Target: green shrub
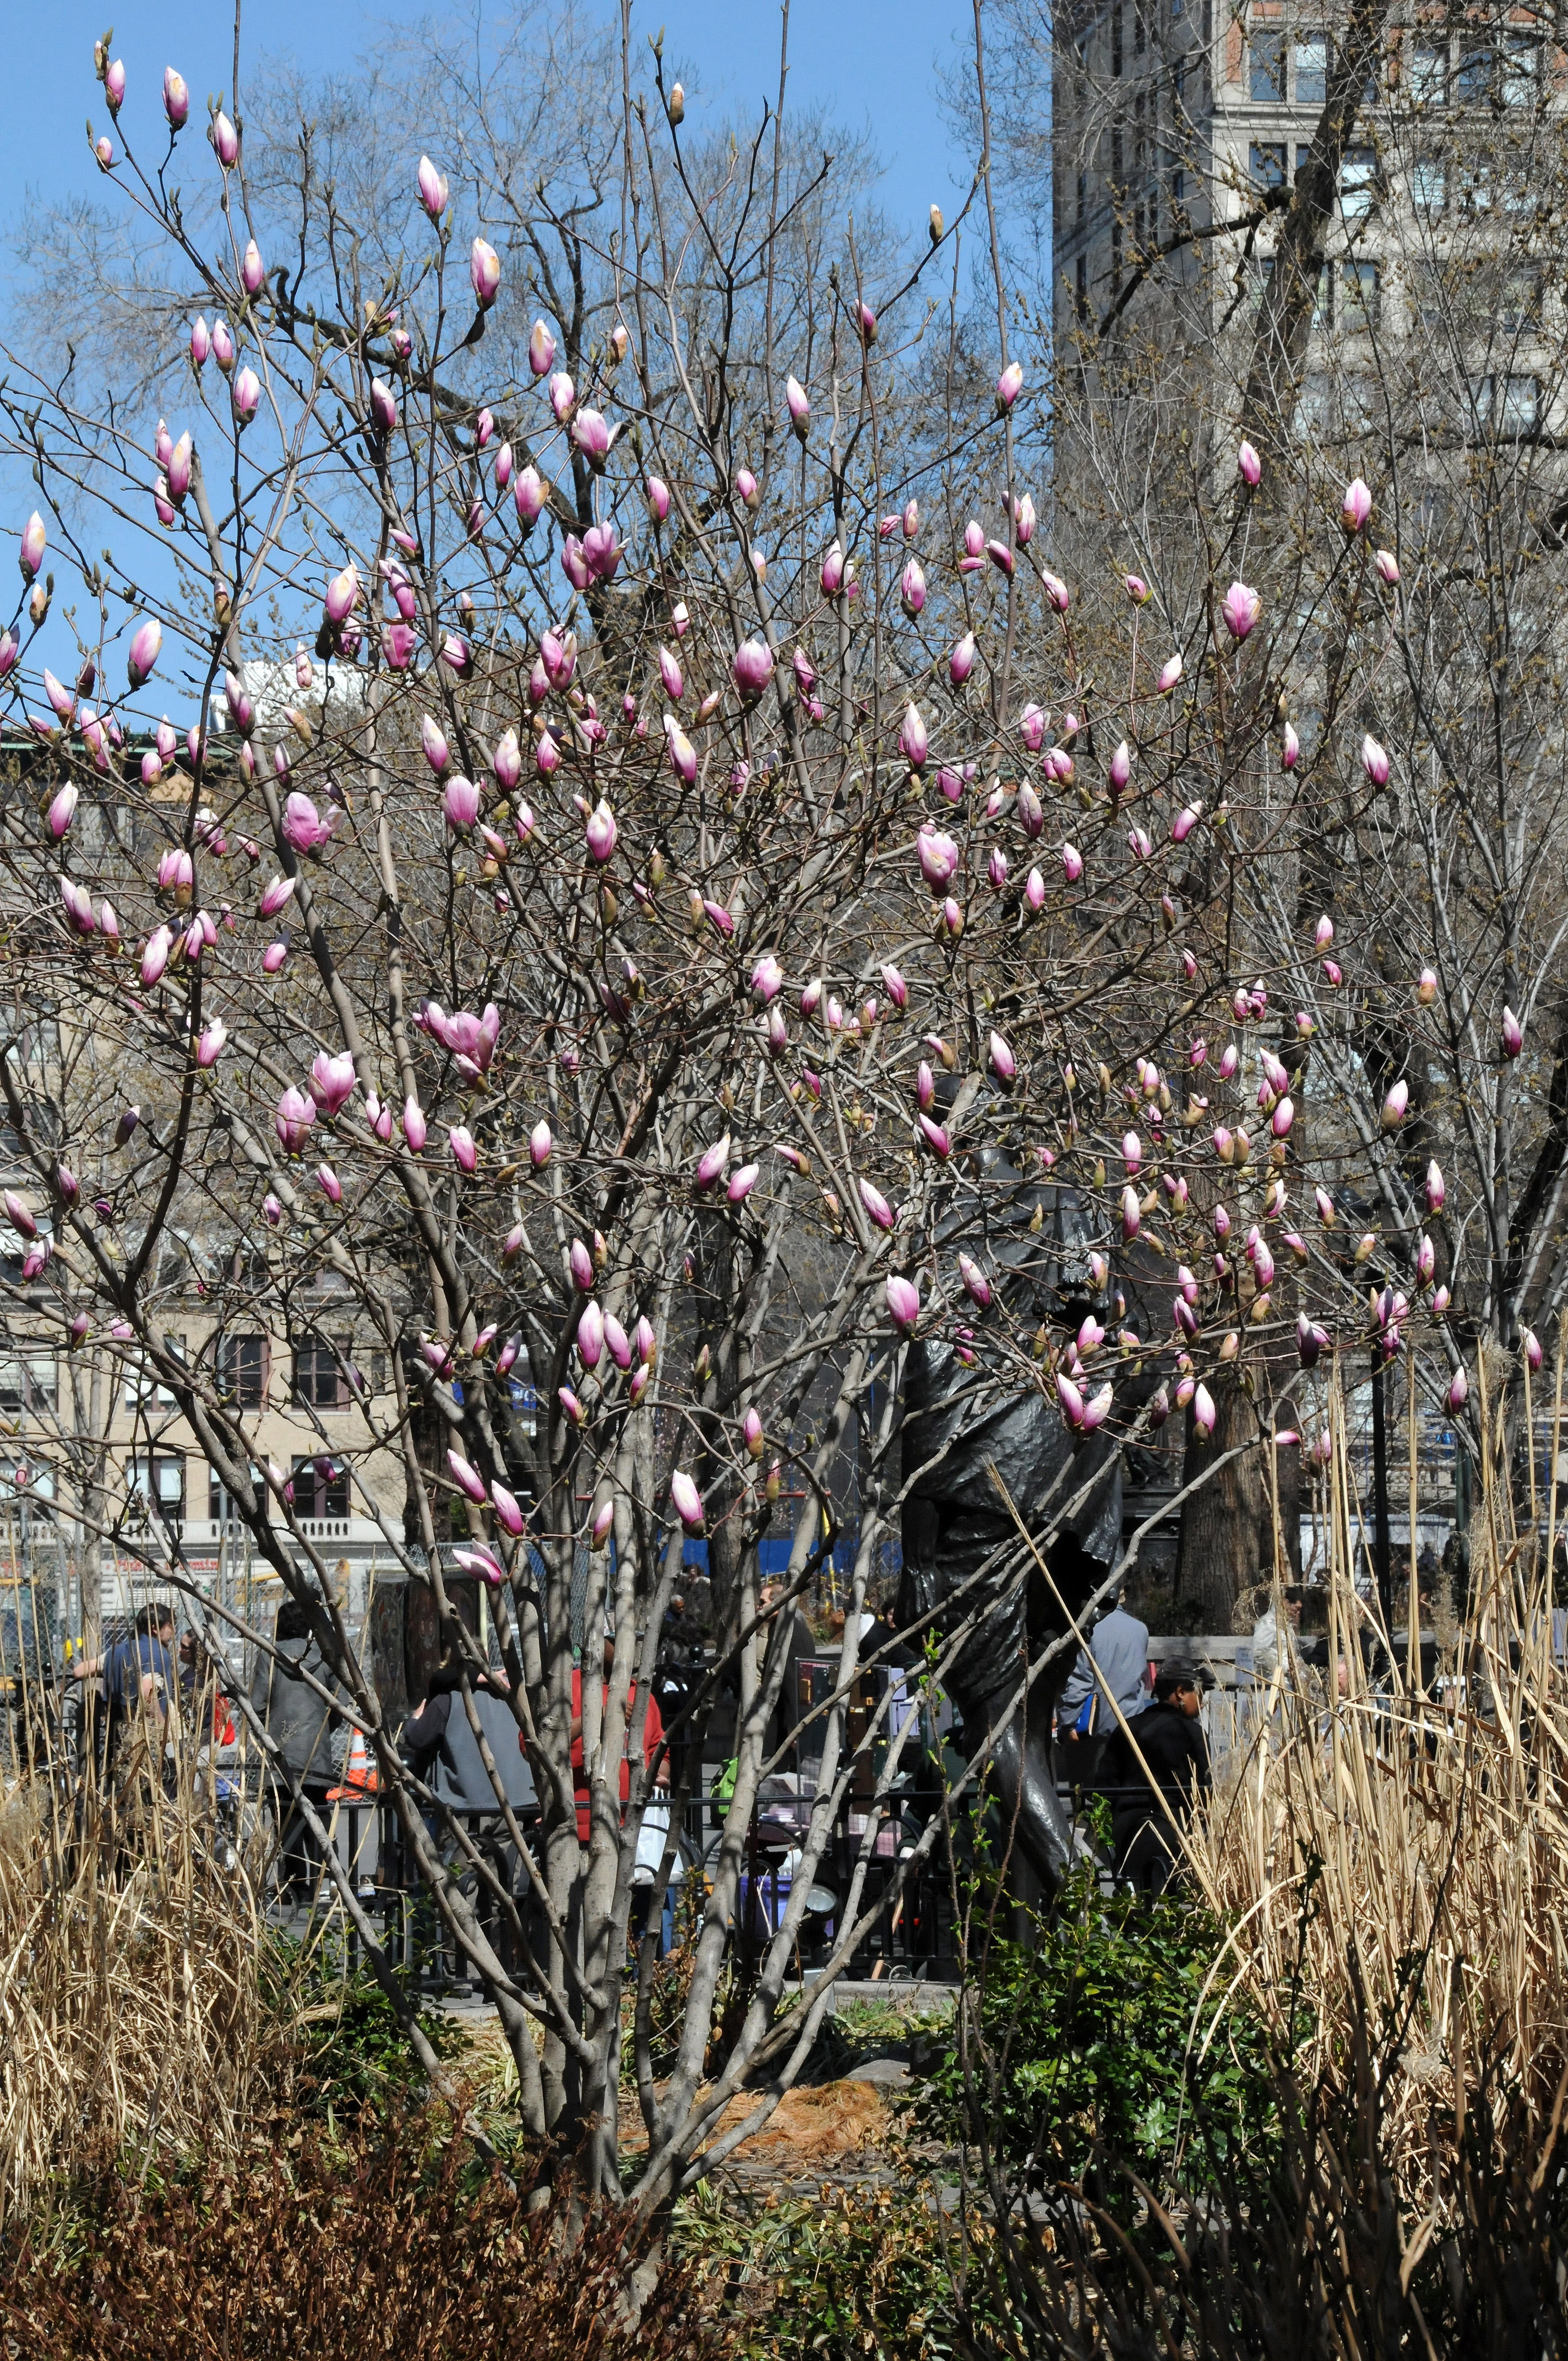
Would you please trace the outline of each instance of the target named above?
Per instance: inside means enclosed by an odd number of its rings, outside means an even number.
[[[1053,1916],[1037,1922],[1033,1948],[993,1942],[950,2030],[925,2035],[920,2060],[927,2076],[918,2112],[927,2131],[989,2149],[1009,2179],[1026,2188],[1081,2179],[1101,2157],[1113,2157],[1151,2183],[1181,2185],[1188,2170],[1205,2173],[1236,2146],[1270,2139],[1274,2119],[1272,2058],[1262,2020],[1242,2001],[1231,2000],[1219,2035],[1200,2062],[1201,2042],[1229,1981],[1219,1975],[1200,2015],[1200,2004],[1224,1938],[1210,1912],[1180,1894],[1149,1900],[1102,1894],[1091,1871],[1071,1878]],[[1201,2154],[1190,2138],[1195,2117],[1202,2127]]]

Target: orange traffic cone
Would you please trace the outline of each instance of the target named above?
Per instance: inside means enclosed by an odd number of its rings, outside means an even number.
[[[345,1770],[344,1784],[328,1791],[327,1800],[334,1802],[356,1800],[364,1796],[376,1795],[378,1790],[378,1768],[370,1754],[364,1731],[356,1726],[351,1726],[351,1740]]]

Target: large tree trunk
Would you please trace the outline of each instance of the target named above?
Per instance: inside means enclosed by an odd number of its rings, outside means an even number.
[[[1200,1609],[1199,1628],[1209,1632],[1228,1632],[1238,1592],[1270,1576],[1272,1569],[1272,1517],[1264,1450],[1255,1446],[1225,1465],[1187,1501],[1183,1509],[1176,1594],[1184,1606]],[[1183,1481],[1190,1485],[1228,1452],[1257,1436],[1257,1410],[1234,1370],[1227,1367],[1210,1381],[1217,1411],[1212,1434],[1205,1439],[1195,1433],[1189,1411]]]

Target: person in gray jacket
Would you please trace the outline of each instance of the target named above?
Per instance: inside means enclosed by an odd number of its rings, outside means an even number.
[[[283,1765],[299,1783],[320,1818],[327,1817],[326,1791],[334,1783],[334,1735],[340,1719],[303,1677],[308,1675],[330,1689],[332,1686],[321,1653],[311,1634],[307,1609],[291,1599],[280,1606],[275,1634],[276,1651],[259,1657],[249,1691],[251,1702],[283,1759],[270,1766],[274,1810],[279,1829],[279,1899],[285,1903],[311,1900],[321,1864],[321,1854],[283,1773]]]
[[[1121,1595],[1093,1628],[1087,1650],[1081,1648],[1058,1703],[1057,1737],[1068,1745],[1074,1784],[1091,1784],[1102,1744],[1121,1726],[1110,1700],[1113,1698],[1129,1722],[1143,1712],[1149,1704],[1149,1633],[1146,1626],[1126,1610]]]

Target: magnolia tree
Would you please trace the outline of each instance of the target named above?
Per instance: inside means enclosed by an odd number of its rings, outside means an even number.
[[[918,1466],[899,1435],[905,1359],[925,1346],[974,1422],[1036,1398],[1089,1453],[1183,1411],[1201,1441],[1227,1373],[1251,1420],[1229,1448],[1263,1470],[1313,1445],[1312,1393],[1339,1341],[1421,1355],[1429,1382],[1462,1404],[1423,1261],[1372,1306],[1296,1145],[1333,1005],[1303,994],[1307,966],[1338,986],[1327,916],[1259,974],[1254,961],[1299,753],[1278,698],[1288,652],[1247,578],[1249,450],[1202,626],[1179,652],[1135,574],[1120,585],[1117,664],[1088,664],[1012,455],[1025,368],[1004,352],[971,395],[955,332],[943,357],[951,444],[932,447],[921,263],[868,286],[847,234],[791,350],[777,333],[796,206],[817,192],[777,127],[692,161],[679,85],[629,83],[616,237],[563,200],[496,245],[464,223],[495,195],[410,152],[414,224],[374,296],[341,269],[269,270],[239,119],[214,106],[202,142],[177,71],[157,96],[99,53],[113,126],[95,145],[114,197],[187,277],[188,360],[163,422],[55,391],[15,356],[5,413],[43,489],[19,543],[25,605],[0,646],[32,796],[7,802],[4,842],[17,1013],[1,1071],[16,1154],[5,1208],[25,1256],[5,1296],[12,1349],[56,1344],[68,1378],[24,1477],[95,1545],[130,1529],[100,1409],[124,1366],[166,1388],[265,1563],[299,1603],[448,1933],[498,2005],[528,2129],[581,2143],[589,2180],[614,2194],[624,2093],[642,2113],[639,2202],[662,2206],[756,2125],[805,2060],[831,1983],[870,1924],[865,1872],[910,1742],[881,1718],[850,1743],[861,1605]],[[287,1329],[323,1278],[391,1372],[360,1449],[331,1445],[392,1562],[427,1593],[520,1869],[515,1886],[408,1766],[291,1484],[215,1369],[165,1341],[171,1300],[199,1279],[216,1321]],[[683,1771],[649,1916],[654,1927],[718,1693],[734,1691],[734,1763],[674,2070],[654,2080],[652,1936],[629,1947],[637,1840],[671,1757],[642,1743],[661,1628],[688,1536],[706,1537],[714,1593],[709,1670],[674,1741]],[[787,1599],[809,1589],[833,1541],[836,1471],[859,1464],[859,1521],[840,1655],[788,1906],[734,2005],[729,1987],[749,1840],[786,1672],[784,1630],[758,1590],[759,1542],[788,1535]],[[991,1256],[1024,1182],[1070,1192],[1090,1275],[1053,1313],[1019,1318]],[[851,1788],[875,1796],[812,2004],[774,2021],[817,1867]],[[566,238],[577,293],[487,367],[498,308],[549,234]],[[1406,1118],[1397,1079],[1332,1117],[1333,1191]],[[513,1812],[475,1702],[481,1679],[504,1692],[539,1792],[537,1819]],[[1043,1580],[1082,1488],[1068,1480],[997,1576]],[[331,1847],[340,1900],[433,2075],[442,2077]],[[995,1593],[917,1634],[938,1684]],[[1289,629],[1333,628],[1330,566],[1303,558]],[[172,1537],[160,1545],[220,1661],[246,1635],[199,1594]],[[964,1731],[973,1786],[1040,1669],[1024,1667],[997,1721]],[[456,1572],[488,1586],[499,1674],[453,1600]],[[389,1450],[405,1467],[407,1510],[387,1515],[367,1468]],[[1326,544],[1359,553],[1367,516],[1353,486]],[[83,596],[60,626],[49,585],[67,570]],[[894,1896],[939,1838],[940,1819],[894,1872]],[[1058,1590],[1050,1665],[1077,1643]],[[192,236],[203,184],[218,193],[213,239]]]

